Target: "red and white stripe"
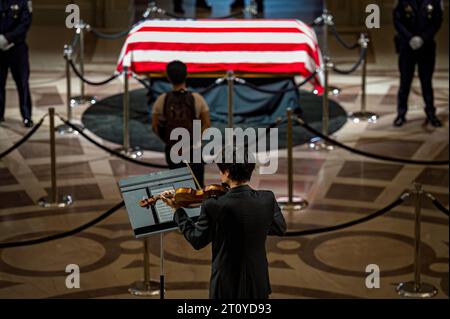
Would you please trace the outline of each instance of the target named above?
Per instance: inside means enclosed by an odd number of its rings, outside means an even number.
[[[122,71],[123,67],[128,66],[134,73],[157,73],[164,72],[167,64],[174,60],[180,60],[187,64],[189,73],[223,72],[231,70],[235,72],[260,73],[289,73],[298,74],[306,77],[311,75],[316,69],[322,65],[322,58],[314,30],[299,20],[148,20],[134,27],[130,32],[120,54],[117,70]],[[315,82],[316,89],[322,91],[322,82],[319,77]]]

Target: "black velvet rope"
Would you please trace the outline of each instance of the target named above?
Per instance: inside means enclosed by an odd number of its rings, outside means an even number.
[[[435,207],[440,211],[446,215],[449,216],[449,210],[433,196],[431,194],[427,194],[427,195],[430,199]]]
[[[151,87],[145,80],[140,78],[135,74],[133,72],[132,77],[141,84],[147,89],[150,90],[151,88]]]
[[[87,140],[96,146],[109,153],[114,156],[118,157],[124,160],[138,165],[155,168],[159,168],[164,169],[169,167],[167,165],[157,164],[146,162],[145,162],[130,158],[116,151],[110,149],[99,143],[87,135],[81,130],[77,127],[58,115],[58,116],[63,122],[74,130],[76,131]]]
[[[207,87],[202,89],[203,90],[195,91],[195,92],[202,95],[203,94],[208,92],[214,88],[222,84],[223,82],[216,81]],[[141,84],[148,90],[152,90],[152,88],[145,80],[140,78],[135,74],[133,72],[133,78],[135,79]]]
[[[96,82],[91,81],[85,78],[76,67],[76,66],[73,61],[70,58],[69,63],[72,69],[79,78],[84,82],[90,85],[97,86],[98,86],[104,85],[110,82],[119,77],[121,73],[116,73],[111,76],[108,78],[102,81]]]
[[[366,47],[362,47],[360,51],[360,55],[358,60],[350,69],[346,70],[339,69],[338,67],[334,66],[333,67],[333,71],[335,71],[335,72],[343,75],[347,75],[352,73],[355,72],[366,58],[367,53],[367,49]]]
[[[289,231],[284,234],[285,237],[293,237],[310,235],[328,232],[334,231],[350,227],[359,224],[369,221],[378,217],[386,213],[396,207],[400,205],[404,202],[403,196],[398,199],[392,203],[382,209],[375,212],[367,216],[345,223],[332,226],[314,229],[301,231]]]
[[[0,249],[5,248],[10,248],[27,246],[39,244],[60,239],[72,236],[85,230],[95,225],[104,220],[110,216],[124,206],[124,201],[123,201],[113,207],[109,210],[93,220],[87,223],[69,231],[40,238],[30,240],[15,242],[0,243]]]
[[[0,159],[1,159],[6,156],[19,147],[24,143],[40,128],[43,123],[44,120],[47,115],[46,113],[40,120],[33,128],[18,141],[13,145],[9,148],[1,153],[0,154]]]
[[[371,153],[352,148],[335,140],[334,140],[318,131],[313,128],[307,124],[301,119],[298,118],[297,120],[301,126],[315,135],[330,143],[346,150],[353,153],[363,156],[384,161],[394,162],[399,163],[405,164],[422,165],[437,166],[444,165],[448,165],[450,164],[449,160],[443,161],[434,161],[416,160],[395,158],[376,154]]]
[[[89,29],[89,31],[93,33],[96,36],[101,39],[109,40],[113,40],[121,38],[127,35],[128,35],[132,28],[132,27],[128,29],[117,33],[111,33],[113,34],[105,33],[101,32],[93,28]]]
[[[106,33],[99,31],[94,28],[93,29],[90,25],[87,29],[88,32],[91,32],[96,36],[101,39],[109,40],[113,40],[121,38],[129,34],[129,33],[134,27],[136,25],[141,22],[146,20],[146,18],[145,17],[141,17],[137,22],[131,24],[128,28],[128,29],[115,33]],[[133,9],[133,14],[131,18],[132,23],[134,21],[136,16],[135,15],[136,12]]]
[[[199,94],[202,95],[208,92],[214,88],[222,84],[224,82],[217,82],[217,81],[213,83],[207,87],[202,89],[196,92]]]
[[[351,45],[350,45],[346,43],[338,32],[336,28],[336,25],[333,23],[331,26],[331,30],[333,34],[337,40],[341,45],[347,49],[351,50],[355,49],[359,47],[359,43],[358,41],[355,43]]]
[[[254,84],[244,80],[236,78],[235,81],[237,84],[246,86],[263,93],[272,94],[281,94],[296,90],[303,86],[310,81],[315,78],[317,72],[314,72],[300,83],[295,85],[295,86],[290,88],[279,90],[272,90],[261,88]]]

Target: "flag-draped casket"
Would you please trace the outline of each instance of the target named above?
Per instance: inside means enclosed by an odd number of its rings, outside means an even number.
[[[251,20],[237,19],[235,20],[147,20],[135,26],[130,32],[121,51],[118,63],[117,70],[122,71],[124,66],[128,66],[132,71],[139,74],[148,73],[164,73],[166,64],[174,60],[180,60],[187,64],[189,73],[222,73],[229,71],[245,75],[259,73],[275,75],[300,75],[304,77],[310,76],[322,64],[322,60],[316,34],[310,26],[298,20]],[[318,76],[314,82],[316,89],[323,90]]]

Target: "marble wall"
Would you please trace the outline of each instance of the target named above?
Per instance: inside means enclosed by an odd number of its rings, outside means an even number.
[[[133,0],[83,0],[71,1],[49,0],[34,0],[33,3],[34,24],[42,26],[57,25],[63,25],[67,14],[65,11],[66,6],[70,3],[74,3],[79,5],[82,19],[86,21],[93,26],[101,28],[111,29],[123,29],[123,27],[128,26],[132,15],[133,7]]]

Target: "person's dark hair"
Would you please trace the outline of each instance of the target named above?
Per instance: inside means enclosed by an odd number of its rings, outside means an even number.
[[[224,150],[221,155],[221,161],[217,162],[217,166],[222,173],[228,172],[230,179],[236,182],[241,183],[249,182],[256,167],[256,163],[253,155],[246,150],[238,150],[235,148],[232,149]]]
[[[186,80],[187,76],[187,67],[183,62],[176,60],[178,61],[173,61],[168,64],[166,68],[166,70],[167,76],[170,82],[175,85],[183,84]]]

